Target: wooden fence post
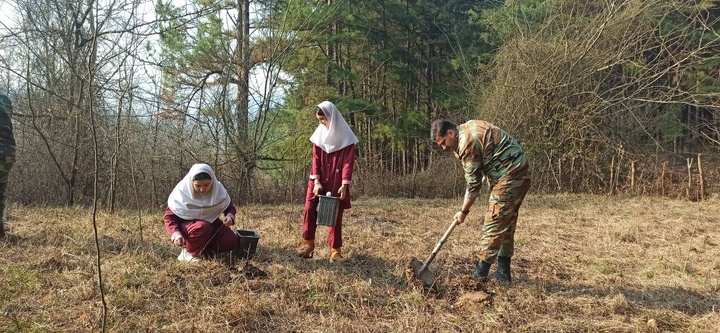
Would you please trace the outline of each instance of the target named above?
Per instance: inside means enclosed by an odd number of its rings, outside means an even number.
[[[663,196],[665,195],[664,188],[665,190],[664,181],[665,175],[667,162],[663,162],[662,165],[662,169],[660,182],[661,192],[661,196]]]
[[[700,200],[703,201],[705,200],[705,186],[704,175],[702,166],[701,155],[703,154],[698,154],[697,158],[698,160],[699,177],[700,185]]]
[[[611,162],[610,177],[610,186],[609,191],[610,189],[610,194],[612,194],[614,193],[615,177],[615,155],[613,155],[612,158]]]
[[[557,162],[558,168],[558,173],[559,177],[558,184],[559,190],[562,191],[563,174],[562,167],[562,158],[559,158]]]
[[[688,180],[687,184],[686,193],[688,199],[692,200],[692,198],[690,194],[690,192],[692,185],[692,174],[691,170],[693,162],[693,158],[686,158],[687,171],[688,175]]]
[[[570,181],[569,187],[570,187],[569,191],[572,192],[574,191],[574,184],[573,180],[574,180],[576,175],[575,168],[576,157],[573,157],[571,163],[571,170],[570,172],[571,174],[569,178],[569,183]]]
[[[635,170],[636,165],[636,161],[632,160],[634,161],[631,161],[631,172],[630,176],[631,184],[631,191],[633,191],[634,193],[635,187],[635,174],[636,168]]]

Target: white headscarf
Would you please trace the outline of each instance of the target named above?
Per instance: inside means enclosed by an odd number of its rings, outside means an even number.
[[[342,149],[350,145],[355,144],[359,141],[342,116],[335,105],[327,100],[318,105],[322,110],[329,122],[328,128],[320,124],[310,138],[310,141],[328,153],[331,153]]]
[[[168,206],[173,213],[179,217],[186,220],[202,220],[212,222],[217,219],[222,212],[230,205],[231,200],[225,188],[217,179],[214,172],[210,166],[206,164],[194,164],[186,175],[175,187],[168,198]],[[211,186],[209,191],[203,194],[195,191],[193,187],[193,176],[203,172],[208,173],[211,177]]]

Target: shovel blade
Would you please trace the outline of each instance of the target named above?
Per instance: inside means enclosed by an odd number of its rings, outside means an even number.
[[[410,265],[412,267],[415,277],[428,287],[433,285],[435,278],[434,274],[427,267],[425,270],[421,271],[423,264],[422,262],[415,258],[412,258]]]

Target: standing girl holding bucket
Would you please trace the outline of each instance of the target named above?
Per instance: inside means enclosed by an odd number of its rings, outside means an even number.
[[[331,248],[330,262],[342,259],[341,249],[342,245],[342,221],[343,211],[351,207],[349,187],[352,179],[352,172],[355,160],[355,147],[358,140],[334,104],[325,100],[314,109],[319,125],[309,140],[313,143],[313,156],[306,197],[305,212],[302,230],[302,243],[297,255],[304,258],[309,258],[313,257],[315,246],[315,236],[317,224],[319,195],[328,192],[333,196],[338,196],[340,200],[335,225],[328,228],[328,244]]]

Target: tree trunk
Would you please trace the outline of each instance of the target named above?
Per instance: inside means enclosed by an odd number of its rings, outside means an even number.
[[[239,180],[239,188],[248,190],[240,193],[245,193],[249,199],[253,197],[253,190],[249,183],[251,177],[251,173],[254,167],[254,163],[250,157],[253,153],[248,141],[248,126],[249,120],[248,116],[249,100],[249,74],[250,66],[249,21],[249,0],[237,0],[237,4],[238,16],[236,28],[237,55],[236,62],[236,73],[238,77],[237,92],[235,107],[237,121],[235,146],[235,150],[238,158],[236,170],[240,171]]]

